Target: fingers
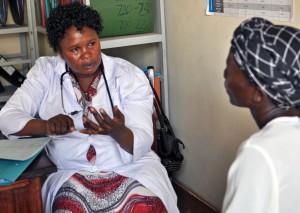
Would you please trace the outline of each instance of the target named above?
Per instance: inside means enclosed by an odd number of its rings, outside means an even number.
[[[69,116],[60,114],[49,119],[46,123],[46,130],[48,135],[61,135],[66,134],[70,132],[74,131],[74,125],[73,121]]]
[[[114,105],[113,111],[114,117],[121,118],[119,117],[123,117],[123,114],[122,113],[119,109],[117,105],[115,107]]]
[[[79,131],[81,132],[79,133],[87,134],[91,134],[89,135],[95,134],[99,134],[99,132],[95,130],[91,129],[83,129]]]
[[[123,127],[125,123],[124,115],[122,113],[118,108],[116,105],[113,110],[114,117],[112,118],[108,115],[106,111],[102,108],[98,111],[93,107],[89,107],[89,112],[92,113],[95,119],[95,123],[87,117],[84,117],[83,120],[86,124],[88,124],[89,128],[80,131],[81,133],[88,134],[107,134],[109,135],[119,131],[120,127]]]
[[[79,131],[82,133],[89,134],[100,134],[104,133],[104,129],[101,126],[102,123],[103,125],[103,121],[98,122],[98,124],[97,124],[92,121],[87,117],[83,117],[83,121],[87,124],[89,128]],[[102,118],[101,119],[102,121]]]
[[[105,110],[101,108],[100,111],[99,109],[100,115],[94,107],[90,107],[90,112],[92,113],[100,127],[106,130],[108,130],[111,125],[113,124],[113,121],[108,114],[107,114]],[[97,125],[92,122],[90,123],[93,127],[94,125],[94,129],[97,129]]]
[[[82,130],[79,132],[86,134],[109,134],[112,130],[115,125],[114,121],[106,112],[102,107],[99,111],[99,112],[93,107],[89,107],[90,114],[91,113],[92,113],[96,121],[96,123],[91,120],[87,117],[85,117],[83,118],[84,122],[88,124],[89,128],[84,130]]]
[[[109,115],[108,115],[104,109],[100,109],[100,112],[105,124],[109,126],[113,123],[113,119],[111,119]]]
[[[92,113],[96,120],[98,124],[100,124],[104,121],[103,120],[101,116],[94,107],[89,107],[89,111]]]

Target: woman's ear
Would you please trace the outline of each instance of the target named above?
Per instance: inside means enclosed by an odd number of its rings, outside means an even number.
[[[263,102],[266,95],[264,91],[262,90],[260,89],[262,88],[256,87],[255,88],[255,89],[253,93],[252,100],[253,103],[255,104],[259,104]]]
[[[58,53],[63,60],[64,58],[64,57],[62,53],[60,52],[62,51],[58,51]]]

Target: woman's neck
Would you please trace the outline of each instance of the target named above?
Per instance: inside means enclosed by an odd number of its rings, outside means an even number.
[[[87,91],[89,88],[91,84],[97,75],[99,74],[100,70],[101,69],[96,69],[98,70],[94,72],[93,75],[76,75],[76,73],[72,72],[78,82],[80,87],[82,91],[83,92],[87,92]]]
[[[267,123],[274,119],[279,117],[283,117],[288,116],[286,117],[296,116],[300,116],[300,112],[296,109],[295,108],[291,108],[287,110],[282,109],[272,104],[267,107],[266,107],[261,110],[257,110],[251,109],[251,113],[256,123],[260,129],[264,127]]]

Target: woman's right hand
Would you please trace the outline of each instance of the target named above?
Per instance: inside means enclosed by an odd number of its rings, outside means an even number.
[[[53,117],[46,121],[46,134],[49,135],[61,135],[69,133],[74,131],[74,123],[72,119],[67,115],[60,114]]]

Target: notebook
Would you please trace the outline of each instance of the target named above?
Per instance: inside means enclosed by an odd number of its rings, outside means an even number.
[[[0,140],[0,186],[12,184],[32,162],[38,155],[43,149],[51,139],[50,137],[44,137],[42,138],[32,138],[12,140]]]

